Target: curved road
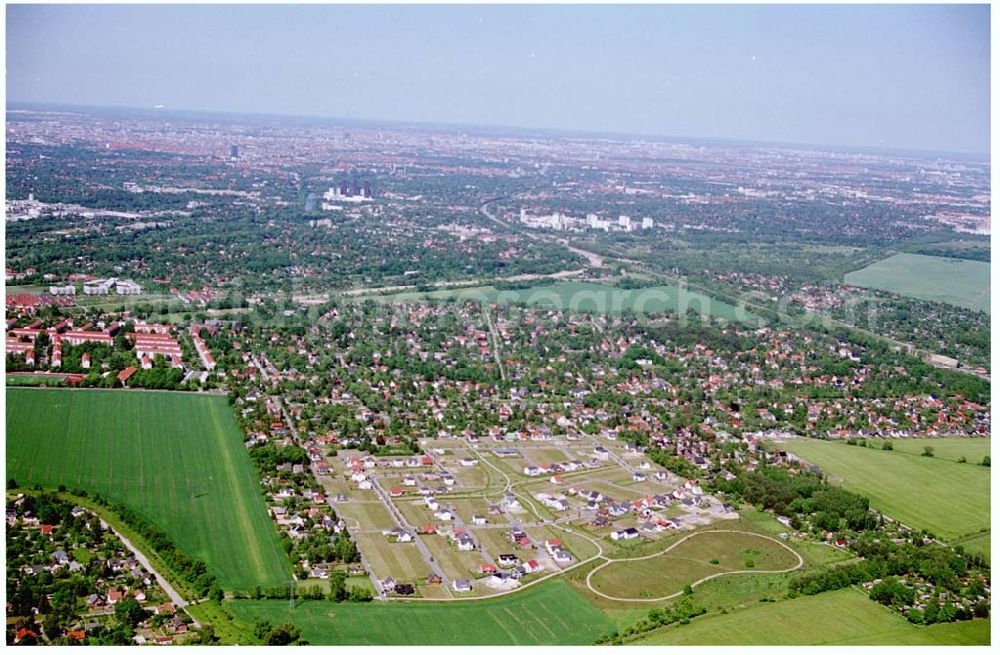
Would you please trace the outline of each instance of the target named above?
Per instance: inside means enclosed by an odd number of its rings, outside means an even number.
[[[710,575],[690,584],[692,588],[706,581],[726,575],[752,573],[761,574],[768,573],[772,574],[787,573],[801,568],[804,564],[803,558],[794,550],[784,543],[772,537],[756,533],[738,530],[712,530],[689,534],[660,552],[640,557],[616,559],[609,559],[603,564],[593,569],[586,578],[586,583],[589,590],[605,599],[623,602],[662,602],[679,596],[684,593],[683,590],[669,595],[656,598],[646,598],[640,599],[615,597],[599,591],[592,585],[591,579],[594,573],[615,562],[637,561],[655,558],[665,554],[688,540],[701,534],[724,533],[747,534],[774,542],[794,555],[798,561],[796,566],[781,570],[748,570],[726,571]]]

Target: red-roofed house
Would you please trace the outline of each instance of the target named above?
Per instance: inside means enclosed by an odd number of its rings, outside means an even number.
[[[123,386],[127,386],[127,380],[138,371],[134,366],[130,366],[117,374],[117,379]]]
[[[15,637],[15,643],[23,641],[26,637],[37,638],[37,635],[31,630],[26,628],[22,628],[16,632]]]

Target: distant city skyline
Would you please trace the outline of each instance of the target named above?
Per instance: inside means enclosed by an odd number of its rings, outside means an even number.
[[[7,103],[42,103],[304,116],[601,133],[988,154],[990,144],[989,5],[787,6],[543,6],[161,5],[155,6],[7,5]]]

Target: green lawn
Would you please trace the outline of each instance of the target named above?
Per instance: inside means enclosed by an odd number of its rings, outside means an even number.
[[[614,597],[639,599],[663,597],[683,590],[685,586],[714,574],[742,571],[776,571],[794,567],[798,561],[793,554],[772,541],[755,535],[732,533],[707,532],[699,533],[662,555],[646,559],[614,562],[602,568],[593,575],[591,582],[595,589]]]
[[[469,602],[336,604],[325,601],[304,602],[291,611],[288,601],[234,601],[227,604],[237,619],[250,623],[259,615],[276,624],[291,620],[299,627],[304,638],[312,644],[325,645],[580,645],[591,644],[596,637],[613,629],[610,620],[576,593],[563,581],[557,579],[504,598]]]
[[[844,282],[850,285],[880,289],[924,300],[941,302],[990,313],[990,264],[986,262],[905,253],[895,255],[845,275]]]
[[[644,645],[945,645],[988,645],[990,638],[989,619],[922,627],[911,624],[894,612],[870,600],[856,589],[843,589],[825,593],[772,603],[751,605],[747,609],[695,619],[690,624],[670,626],[651,633],[637,643]]]
[[[843,442],[806,439],[797,439],[782,443],[783,448],[819,466],[836,483],[840,483],[846,488],[868,496],[876,509],[913,527],[925,529],[944,539],[953,539],[990,527],[990,469],[976,464],[971,457],[969,463],[960,464],[953,460],[935,457],[923,457],[907,450],[916,446],[908,440],[893,441],[894,449],[898,444],[900,449],[891,451],[847,445]],[[977,448],[970,439],[969,449]]]
[[[58,387],[64,385],[65,378],[52,376],[39,376],[27,374],[21,375],[14,373],[10,373],[5,376],[7,386],[37,386]]]
[[[128,391],[7,389],[7,474],[23,485],[65,486],[96,492],[132,508],[166,532],[184,552],[203,561],[226,589],[248,589],[255,585],[275,585],[290,578],[290,569],[266,510],[237,425],[224,397],[178,393]]]

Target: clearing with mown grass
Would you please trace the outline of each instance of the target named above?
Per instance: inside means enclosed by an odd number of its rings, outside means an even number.
[[[990,264],[985,262],[907,253],[902,253],[874,263],[862,269],[844,275],[845,284],[862,287],[880,289],[923,300],[946,303],[979,311],[990,313]]]
[[[312,644],[323,645],[590,645],[597,636],[615,629],[610,620],[562,581],[554,580],[506,597],[481,601],[408,603],[404,602],[359,604],[318,601],[303,602],[291,610],[287,601],[233,601],[227,604],[237,619],[250,623],[258,616],[274,624],[291,621],[302,631],[302,636]]]
[[[977,437],[935,437],[931,438],[898,438],[891,441],[894,451],[920,455],[924,452],[925,447],[931,447],[935,458],[957,462],[964,457],[967,462],[977,464],[981,462],[984,456],[990,455],[990,439]],[[872,439],[871,443],[877,448],[881,447],[882,441]]]
[[[687,625],[674,625],[655,631],[637,642],[642,645],[956,645],[988,645],[990,641],[990,625],[988,619],[923,626],[916,626],[889,609],[867,598],[865,593],[849,588],[772,603],[758,604],[726,614],[715,614],[696,619]]]
[[[756,320],[756,316],[748,311],[738,312],[736,307],[700,293],[674,285],[654,286],[637,289],[626,289],[594,282],[573,281],[529,287],[524,289],[502,290],[489,286],[427,292],[410,292],[371,298],[382,301],[397,302],[427,299],[469,301],[503,304],[525,305],[545,309],[615,315],[628,311],[649,315],[670,312],[681,313],[689,309],[697,313],[731,320]]]
[[[881,442],[874,440],[870,448],[849,445],[844,442],[800,438],[783,442],[781,447],[820,467],[833,482],[870,498],[872,507],[912,527],[927,530],[948,541],[990,527],[990,469],[971,459],[966,463],[909,452],[908,440],[893,440],[894,451],[881,450]],[[927,444],[932,445],[938,440],[928,439]]]
[[[615,561],[597,570],[590,579],[593,588],[610,596],[625,599],[659,598],[683,591],[684,587],[712,575],[745,571],[779,571],[795,567],[799,563],[794,554],[781,545],[761,536],[742,533],[705,531],[695,534],[663,554],[642,559]]]
[[[247,590],[255,585],[274,586],[290,579],[290,568],[263,502],[240,432],[225,397],[168,392],[38,389],[7,389],[7,474],[23,485],[77,488],[100,494],[137,512],[165,532],[184,553],[203,560],[224,588]]]

